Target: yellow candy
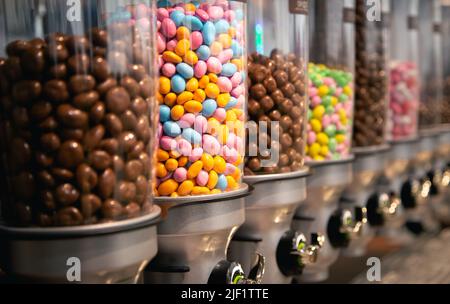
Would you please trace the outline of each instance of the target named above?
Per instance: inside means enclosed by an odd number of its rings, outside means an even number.
[[[218,97],[220,93],[219,87],[215,84],[213,83],[209,83],[206,87],[205,92],[208,97],[212,99],[214,99]]]
[[[234,109],[231,110],[236,114],[236,117],[241,117],[242,114],[243,116],[244,112],[243,110],[234,108]]]
[[[325,158],[319,155],[317,156],[315,156],[314,159],[316,161],[324,161],[325,159]]]
[[[186,102],[184,105],[184,107],[187,112],[197,114],[201,112],[203,108],[202,103],[194,100],[193,100]]]
[[[230,35],[228,34],[220,34],[218,38],[218,40],[222,45],[223,48],[227,49],[231,47],[232,39]]]
[[[339,112],[338,112],[341,123],[345,125],[347,124],[347,115],[344,109],[340,109]]]
[[[342,134],[337,134],[335,137],[336,140],[338,144],[344,143],[345,139],[345,136]]]
[[[318,95],[321,97],[323,97],[329,94],[329,90],[328,86],[324,85],[321,85],[318,89]]]
[[[320,121],[316,119],[311,119],[310,123],[311,125],[312,130],[316,133],[318,133],[322,131],[322,125]]]
[[[190,32],[188,28],[184,26],[182,26],[177,29],[176,34],[177,40],[179,41],[183,39],[190,39]]]
[[[233,64],[237,67],[238,71],[242,71],[243,65],[243,64],[241,59],[232,59],[231,62]]]
[[[235,189],[237,187],[237,183],[233,177],[231,176],[226,176],[226,178],[228,185],[228,189],[231,190]]]
[[[232,175],[231,173],[231,175],[235,181],[237,181],[241,179],[241,171],[237,166],[235,172],[234,171]]]
[[[231,95],[229,93],[225,93],[223,94],[219,94],[221,95],[217,96],[217,104],[218,106],[223,108],[227,105],[231,98]]]
[[[169,171],[171,172],[176,170],[178,167],[178,161],[175,159],[168,159],[165,164],[165,168]]]
[[[197,90],[199,85],[198,80],[195,78],[191,78],[186,84],[186,90],[190,92],[193,92]]]
[[[209,154],[208,153],[204,153],[201,158],[201,160],[203,164],[203,170],[208,171],[208,172],[212,170],[214,166],[214,161],[213,157]]]
[[[220,156],[215,156],[214,159],[214,165],[213,169],[219,174],[223,174],[225,172],[226,168],[226,161]]]
[[[188,50],[183,58],[186,63],[193,66],[194,65],[198,62],[198,57],[195,52],[191,51],[193,50]]]
[[[192,3],[186,3],[184,7],[185,10],[188,11],[195,12],[196,10],[196,6]]]
[[[317,142],[322,145],[328,145],[329,139],[327,135],[328,134],[326,134],[322,132],[318,134],[317,135]]]
[[[228,34],[233,38],[237,37],[236,36],[236,28],[232,27],[230,27],[228,31]]]
[[[177,192],[173,192],[170,196],[170,197],[175,198],[179,197],[178,193]]]
[[[337,97],[333,96],[331,98],[331,103],[334,107],[335,106],[337,105],[339,101]]]
[[[178,121],[184,115],[185,111],[183,106],[181,105],[175,105],[171,110],[171,118],[176,121]]]
[[[196,178],[200,172],[203,168],[203,162],[201,161],[195,161],[189,168],[187,174],[187,178],[190,179]]]
[[[216,135],[219,130],[219,129],[221,125],[219,121],[217,119],[213,118],[209,118],[208,120],[207,133],[211,134],[212,135]]]
[[[169,152],[169,156],[172,158],[178,159],[181,155],[178,151],[174,150]]]
[[[309,155],[314,158],[314,157],[318,156],[321,150],[321,148],[320,144],[316,143],[315,143],[311,145],[309,149]]]
[[[322,120],[323,115],[324,115],[326,110],[324,106],[320,105],[316,107],[315,107],[313,111],[313,117],[319,120]]]
[[[221,125],[219,128],[217,136],[217,141],[218,139],[219,143],[223,145],[227,143],[229,133],[230,133],[229,127],[226,125]]]
[[[210,190],[206,187],[201,187],[197,186],[195,187],[194,187],[191,193],[193,195],[206,195],[210,194]]]
[[[181,167],[185,167],[187,164],[189,160],[188,157],[184,156],[183,156],[179,158],[178,161],[178,166]]]
[[[163,162],[169,159],[169,153],[161,149],[158,149],[157,154],[157,160]]]
[[[214,189],[216,187],[218,180],[218,174],[214,171],[210,171],[209,173],[209,177],[208,181],[207,186],[209,189]]]
[[[237,117],[234,111],[230,110],[229,109],[226,113],[226,121],[235,122],[237,119]]]
[[[221,43],[217,41],[214,41],[211,45],[210,47],[211,55],[216,57],[223,51],[223,47]]]
[[[161,93],[157,92],[156,95],[156,99],[157,97],[158,104],[162,104],[164,101],[164,97]]]
[[[328,155],[329,151],[329,150],[328,146],[322,146],[320,151],[320,155],[324,157],[326,157]]]
[[[219,189],[214,189],[210,191],[211,196],[212,195],[215,194],[219,194],[223,192]]]
[[[177,95],[175,93],[171,92],[164,97],[164,102],[167,106],[171,107],[175,105],[177,99]]]
[[[194,183],[190,180],[185,180],[187,181],[182,182],[178,188],[177,192],[179,196],[185,196],[190,195],[194,187]]]
[[[353,95],[353,91],[350,86],[345,86],[343,89],[343,93],[348,96],[349,96],[349,97]]]
[[[217,75],[213,73],[209,73],[208,75],[210,82],[215,83],[217,83],[218,79],[218,76]]]
[[[170,62],[176,64],[180,63],[182,62],[182,58],[175,53],[171,51],[165,51],[162,56],[162,57],[166,62]]]
[[[193,99],[197,101],[202,102],[206,99],[206,95],[205,91],[201,89],[196,89],[198,90],[195,90]]]
[[[189,40],[187,39],[182,39],[178,41],[175,48],[175,53],[180,56],[184,56],[189,49],[190,49],[191,45]]]
[[[206,87],[210,82],[209,76],[205,75],[201,77],[199,81],[199,88],[203,89],[207,88]]]
[[[160,184],[158,188],[158,191],[159,195],[166,196],[170,195],[174,192],[176,192],[178,187],[178,183],[176,181],[172,179],[168,179]]]
[[[158,178],[162,178],[166,176],[167,176],[168,173],[163,163],[158,162],[156,166],[156,175]]]
[[[193,99],[194,96],[193,93],[186,91],[185,91],[178,95],[177,102],[177,104],[182,105],[187,102]]]
[[[241,163],[242,165],[243,159],[243,157],[239,154],[238,153],[238,157],[236,161],[233,165],[235,165],[237,168]],[[240,169],[239,172],[239,176],[241,175],[240,173]],[[239,169],[238,167],[237,169]],[[236,172],[235,173],[236,175]]]
[[[164,95],[169,93],[171,89],[171,83],[169,78],[165,77],[160,77],[159,80],[159,92]]]

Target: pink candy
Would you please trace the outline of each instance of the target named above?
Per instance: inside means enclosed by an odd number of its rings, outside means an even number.
[[[204,135],[203,136],[203,150],[207,153],[211,154],[213,156],[217,155],[220,153],[221,149],[220,143],[218,142],[216,138],[210,135],[206,134]]]
[[[237,72],[231,77],[232,87],[235,88],[240,84],[241,84],[242,80],[242,74],[239,72]]]
[[[184,167],[180,167],[176,169],[173,175],[174,180],[180,183],[186,180],[187,178],[187,171]]]
[[[229,78],[225,77],[219,77],[217,83],[218,86],[221,92],[226,93],[232,92],[231,91],[233,87],[232,84],[232,82]]]
[[[189,160],[190,162],[194,162],[200,159],[201,159],[203,153],[203,149],[199,147],[193,149],[191,155],[189,156]]]
[[[195,119],[194,126],[194,130],[200,133],[200,134],[205,133],[206,133],[208,125],[208,123],[207,119],[203,116],[197,116]]]
[[[308,131],[307,141],[308,145],[311,145],[315,143],[316,139],[316,133],[312,131],[310,131],[309,133]]]
[[[207,185],[209,179],[209,175],[207,171],[201,170],[196,179],[197,184],[201,186],[206,186],[206,183]]]
[[[175,24],[170,18],[166,18],[162,20],[161,27],[161,33],[168,38],[171,38],[175,36],[176,35],[176,31],[177,29]]]
[[[220,74],[220,73],[222,70],[222,65],[220,61],[215,57],[210,57],[207,61],[207,66],[208,72],[216,74]]]
[[[224,14],[223,8],[219,6],[210,6],[208,9],[208,14],[211,20],[217,21],[218,20],[222,18]]]
[[[202,9],[200,9],[200,8],[196,10],[196,14],[199,19],[204,22],[208,21],[209,20],[209,16],[207,12]]]
[[[162,68],[162,74],[167,77],[172,77],[176,72],[176,68],[174,64],[170,63],[165,63]]]
[[[192,50],[197,50],[203,43],[203,37],[200,31],[194,31],[190,36],[191,46]]]
[[[157,11],[157,20],[163,22],[163,20],[169,18],[169,13],[167,9],[163,8],[158,8]]]
[[[177,141],[177,149],[180,154],[184,156],[190,156],[192,152],[192,146],[189,141],[186,140],[182,138],[179,138]]]
[[[321,104],[321,100],[320,96],[317,95],[312,98],[310,100],[312,106],[315,107]]]
[[[194,74],[196,78],[200,78],[206,74],[207,70],[207,63],[201,60],[199,60],[194,67]]]
[[[224,64],[231,60],[233,56],[233,52],[232,49],[227,49],[223,51],[217,56],[218,60],[223,64]]]
[[[180,127],[181,128],[189,128],[193,126],[195,121],[195,114],[191,113],[186,113],[188,114],[184,114],[178,122],[178,124]]]
[[[178,40],[174,39],[169,41],[166,43],[166,49],[169,51],[174,51],[176,47],[177,43],[177,41]]]
[[[172,151],[176,149],[177,145],[176,140],[170,137],[166,136],[162,136],[160,140],[160,147],[163,149],[167,151]]]
[[[226,118],[226,110],[223,108],[217,108],[213,115],[213,117],[219,121],[219,122],[223,122]]]

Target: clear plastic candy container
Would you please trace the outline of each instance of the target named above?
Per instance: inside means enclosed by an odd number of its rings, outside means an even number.
[[[72,226],[99,223],[137,217],[152,209],[151,199],[157,119],[155,92],[156,76],[155,69],[156,55],[154,51],[155,30],[151,22],[151,4],[144,7],[129,5],[119,7],[110,1],[78,1],[71,5],[63,1],[3,0],[0,4],[4,10],[0,22],[3,31],[0,42],[0,84],[2,175],[2,202],[3,216],[9,224],[21,226]],[[130,17],[139,15],[139,22],[131,22]]]
[[[181,196],[217,194],[226,191],[238,189],[241,185],[245,147],[246,91],[245,81],[246,75],[246,3],[239,1],[157,1],[158,30],[157,37],[157,47],[159,54],[159,92],[158,96],[160,117],[159,128],[159,149],[157,153],[158,162],[156,168],[157,179],[156,196]]]
[[[444,96],[442,116],[442,123],[450,124],[450,50],[450,1],[445,0],[447,1],[443,1],[442,12],[442,21],[443,19],[442,28],[443,50],[444,82],[443,86],[444,90]]]
[[[293,1],[285,0],[251,0],[249,4],[249,54],[248,66],[249,100],[248,106],[249,122],[255,128],[249,127],[249,134],[247,141],[246,175],[261,174],[286,173],[297,171],[303,168],[305,156],[305,148],[307,101],[307,92],[308,84],[307,73],[308,47],[308,1],[296,1],[296,6],[292,6]]]
[[[309,95],[309,102],[306,157],[308,161],[325,161],[346,159],[350,156],[352,141],[354,94],[354,64],[355,44],[354,39],[355,19],[354,0],[311,0],[310,5],[310,32]]]

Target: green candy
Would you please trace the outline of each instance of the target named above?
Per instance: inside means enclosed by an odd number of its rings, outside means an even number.
[[[327,107],[326,108],[326,114],[329,114],[330,115],[335,113],[335,110],[333,106],[331,105]]]
[[[331,104],[331,98],[330,96],[326,96],[322,98],[322,105],[326,107],[330,106]]]
[[[325,133],[330,137],[335,137],[336,131],[336,127],[334,125],[330,125],[325,128]]]
[[[328,146],[329,150],[333,153],[336,152],[337,144],[337,142],[335,138],[330,138],[329,141]]]
[[[307,117],[308,121],[311,120],[313,114],[312,113],[311,109],[308,109],[307,113]]]
[[[339,101],[339,102],[343,103],[347,101],[348,100],[348,96],[344,94],[343,94],[338,97]]]

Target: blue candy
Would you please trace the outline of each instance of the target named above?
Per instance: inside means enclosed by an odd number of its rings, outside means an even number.
[[[238,9],[235,11],[235,15],[236,19],[234,20],[239,20],[239,21],[243,19],[244,15],[243,11],[242,9]]]
[[[190,79],[194,76],[194,72],[193,68],[189,65],[183,62],[184,63],[179,63],[176,67],[177,72],[184,78],[186,79]]]
[[[235,97],[231,97],[229,102],[228,103],[225,107],[226,111],[227,110],[231,108],[234,108],[236,105],[238,101]]]
[[[243,49],[236,40],[233,39],[232,41],[231,48],[233,52],[233,58],[237,58],[242,56],[243,52]]]
[[[226,20],[221,19],[215,23],[215,29],[217,34],[227,33],[229,29],[230,25],[229,24]]]
[[[171,121],[168,121],[163,124],[163,130],[165,135],[172,137],[176,137],[180,135],[181,133],[181,129],[179,125],[175,122]]]
[[[196,52],[199,59],[205,61],[207,61],[210,56],[211,52],[209,47],[205,45],[201,45],[197,50]]]
[[[209,21],[205,23],[203,27],[202,32],[204,44],[208,45],[208,46],[212,44],[215,41],[216,31],[214,24],[211,22]]]
[[[221,189],[219,190],[225,191],[227,189],[228,185],[228,183],[225,175],[221,174],[223,175],[219,175],[218,182],[217,181],[216,189]]]
[[[160,115],[160,122],[163,123],[169,120],[170,120],[171,116],[171,109],[166,105],[160,105],[159,109]]]
[[[172,91],[178,94],[184,91],[186,87],[186,83],[183,77],[177,74],[171,78],[171,83]]]
[[[161,0],[157,2],[157,7],[160,8],[166,8],[171,6],[171,2],[168,0]]]
[[[202,137],[200,133],[191,128],[185,128],[182,133],[182,137],[188,141],[192,144],[197,145],[197,144],[201,144],[202,140]]]
[[[216,110],[217,108],[217,104],[215,100],[211,99],[208,99],[204,101],[202,105],[203,105],[202,115],[208,118],[212,116]]]
[[[181,26],[182,23],[185,17],[185,14],[182,12],[178,10],[174,10],[170,15],[170,19],[174,22],[177,27]]]
[[[186,15],[183,20],[182,24],[192,31],[198,31],[202,30],[203,26],[203,25],[202,21],[198,18],[194,16],[188,15]]]
[[[221,74],[222,76],[231,77],[237,72],[237,68],[235,64],[229,63],[223,64]]]

